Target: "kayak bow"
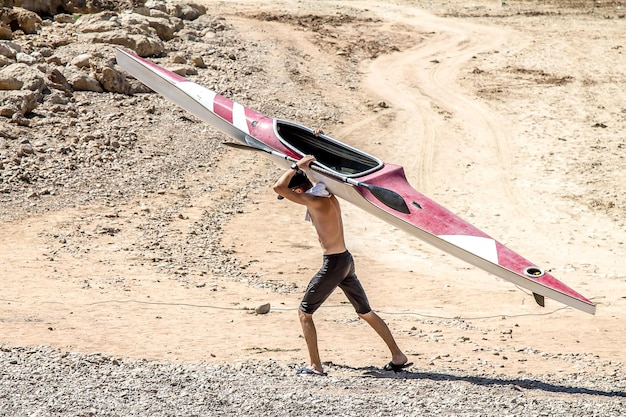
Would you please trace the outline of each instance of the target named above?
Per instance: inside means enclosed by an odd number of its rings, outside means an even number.
[[[316,159],[311,175],[314,182],[323,181],[330,192],[420,239],[469,263],[532,292],[537,303],[542,306],[546,297],[591,314],[595,314],[596,305],[542,269],[411,187],[401,166],[384,163],[377,158],[323,134],[315,135],[312,129],[299,124],[266,116],[231,100],[151,62],[118,48],[116,54],[118,64],[130,74],[155,91],[237,141],[229,146],[263,151],[268,157],[286,168],[290,161],[295,161],[308,154],[314,155]]]

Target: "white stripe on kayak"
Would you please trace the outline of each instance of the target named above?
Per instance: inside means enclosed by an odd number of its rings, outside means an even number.
[[[245,108],[241,104],[234,102],[232,112],[233,121],[233,125],[239,129],[247,134],[250,134],[247,121],[245,114]]]
[[[217,94],[213,91],[192,82],[185,81],[183,82],[177,83],[177,87],[186,93],[195,100],[200,103],[204,107],[210,111],[214,113],[214,99]]]
[[[498,264],[498,259],[496,243],[493,239],[488,238],[464,235],[440,235],[438,237],[469,252],[470,252],[486,260],[495,264]]]

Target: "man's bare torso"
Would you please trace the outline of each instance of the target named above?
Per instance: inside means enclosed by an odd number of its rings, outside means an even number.
[[[329,197],[315,197],[315,204],[306,204],[311,217],[311,220],[317,232],[320,244],[325,255],[326,255],[346,252],[340,204],[336,197],[333,195]]]

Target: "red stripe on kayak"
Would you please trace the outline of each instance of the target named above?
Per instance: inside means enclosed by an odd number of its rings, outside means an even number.
[[[230,123],[233,123],[233,101],[230,100],[218,94],[214,97],[214,113],[215,113]]]

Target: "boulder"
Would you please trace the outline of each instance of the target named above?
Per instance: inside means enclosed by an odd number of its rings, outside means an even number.
[[[196,4],[174,3],[167,3],[166,6],[168,14],[184,20],[194,20],[202,15],[206,14],[206,7],[202,5]]]
[[[71,97],[66,96],[68,95],[63,94],[59,91],[52,91],[52,92],[44,97],[44,102],[48,104],[57,105],[64,105],[68,104],[71,100]]]
[[[68,13],[85,14],[91,14],[99,12],[103,10],[117,10],[121,5],[122,1],[116,0],[64,0],[64,8]],[[134,3],[141,3],[141,0],[133,0]]]
[[[0,90],[17,90],[21,89],[24,84],[23,81],[9,74],[5,75],[0,70]]]
[[[45,75],[35,67],[20,63],[16,63],[0,69],[0,89],[11,90],[21,89],[41,92],[45,87]]]
[[[161,0],[147,0],[145,3],[145,7],[149,9],[150,10],[157,10],[163,13],[167,13],[167,6],[165,1]]]
[[[71,65],[72,65],[78,68],[86,68],[90,67],[90,62],[92,58],[92,54],[88,53],[84,53],[86,54],[81,54],[76,56],[70,61]]]
[[[165,47],[163,43],[159,38],[138,34],[130,34],[123,30],[117,30],[112,32],[84,34],[83,41],[90,43],[101,43],[112,44],[122,46],[132,50],[138,55],[142,57],[160,56],[165,52]]]
[[[102,92],[104,91],[99,81],[91,75],[84,72],[72,66],[67,66],[69,67],[63,68],[63,73],[68,82],[75,91],[85,91]]]
[[[85,33],[101,33],[119,29],[122,25],[117,13],[110,11],[103,11],[95,14],[81,16],[75,23],[74,27],[80,32]]]
[[[64,9],[62,4],[68,1],[60,0],[13,0],[14,5],[31,11],[40,14],[44,14],[53,15]]]
[[[54,16],[54,21],[57,23],[63,23],[68,24],[72,23],[72,25],[75,21],[73,16],[69,14],[65,14],[61,13],[63,14],[58,14]]]
[[[42,14],[54,15],[61,12],[83,14],[89,14],[98,12],[102,10],[114,10],[120,7],[122,1],[118,0],[3,0],[12,2],[17,6]],[[133,0],[133,3],[140,4],[144,0]]]
[[[12,39],[13,34],[12,33],[11,27],[7,23],[0,21],[0,40],[8,40]]]
[[[14,59],[9,58],[2,55],[0,55],[0,67],[8,66],[9,65],[16,62]]]
[[[21,30],[26,34],[32,34],[37,33],[42,24],[42,20],[37,13],[18,7],[12,8],[0,8],[0,23],[5,27],[9,27],[12,31]]]
[[[16,58],[16,54],[22,49],[20,48],[15,48],[16,45],[12,42],[4,41],[0,41],[0,56],[3,56],[8,58],[15,59]]]
[[[160,17],[146,16],[135,13],[130,14],[126,14],[122,16],[122,26],[132,28],[135,33],[139,32],[147,35],[153,33],[155,33],[162,40],[167,41],[172,39],[175,33],[184,27],[182,20],[177,18],[168,16],[164,17]]]
[[[36,91],[22,90],[15,91],[0,92],[2,98],[0,106],[0,116],[11,118],[15,116],[15,115],[22,116],[29,113],[35,109],[42,97],[41,93]]]
[[[37,63],[37,59],[34,57],[28,54],[22,52],[18,52],[15,58],[18,63],[22,63],[27,65],[31,65],[31,66]]]
[[[70,84],[63,74],[55,67],[49,66],[46,70],[46,84],[48,88],[58,90],[63,92],[68,97],[72,97],[72,88]]]
[[[105,91],[117,93],[127,94],[131,94],[131,89],[130,85],[127,80],[125,75],[121,72],[113,68],[109,67],[104,67],[100,73],[96,75],[97,79],[103,87]]]

